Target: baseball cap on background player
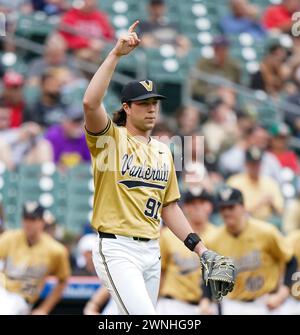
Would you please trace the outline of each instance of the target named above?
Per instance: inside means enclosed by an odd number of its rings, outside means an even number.
[[[229,47],[230,45],[230,43],[228,39],[223,35],[219,35],[215,37],[212,42],[213,47]]]
[[[149,99],[151,98],[155,98],[159,100],[166,99],[166,97],[162,95],[158,94],[155,83],[153,81],[149,80],[144,80],[140,81],[132,81],[125,85],[122,90],[121,95],[121,101],[122,103]]]
[[[44,207],[36,201],[28,201],[24,203],[23,208],[23,218],[31,220],[42,219],[44,218]]]
[[[235,188],[234,188],[227,186],[218,191],[216,198],[217,198],[217,203],[219,208],[221,208],[225,206],[231,206],[236,204],[240,204],[243,205],[244,203],[243,195],[241,191]]]
[[[212,204],[214,200],[212,195],[205,189],[204,188],[200,188],[197,190],[190,190],[184,194],[183,199],[183,203],[190,203],[194,201],[195,200],[205,200],[211,202]]]
[[[287,137],[289,136],[291,132],[289,126],[286,124],[282,122],[280,123],[276,123],[272,124],[270,128],[269,129],[269,134],[274,137]]]
[[[246,162],[257,162],[257,163],[261,162],[263,155],[263,151],[259,148],[255,146],[251,146],[253,147],[248,148],[248,150],[246,150],[246,152],[245,156]]]

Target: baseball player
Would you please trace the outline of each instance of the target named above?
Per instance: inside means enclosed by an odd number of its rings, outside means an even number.
[[[85,306],[83,312],[84,315],[117,315],[118,313],[118,308],[107,289],[105,286],[101,286],[92,296],[88,301]]]
[[[294,250],[294,253],[297,259],[298,264],[298,268],[296,273],[294,273],[292,277],[293,283],[291,289],[291,304],[289,305],[289,309],[287,310],[282,311],[282,314],[293,314],[300,315],[300,229],[292,231],[286,238],[288,243],[288,244],[292,246]]]
[[[4,267],[0,274],[0,315],[22,315],[26,314],[45,315],[51,311],[60,299],[70,273],[70,269],[68,255],[66,248],[47,234],[43,232],[44,226],[44,222],[43,218],[44,210],[37,202],[26,202],[23,211],[23,229],[7,231],[0,236],[0,260],[4,260]],[[38,299],[46,278],[49,274],[56,277],[58,282],[54,289],[43,302],[32,310],[33,306]]]
[[[222,314],[281,314],[281,308],[290,302],[289,296],[290,288],[292,284],[292,275],[296,270],[297,266],[297,262],[293,254],[293,250],[286,242],[284,238],[274,226],[266,222],[260,221],[247,216],[244,205],[243,195],[238,189],[227,187],[219,191],[217,195],[220,213],[225,225],[220,228],[209,241],[209,247],[215,250],[233,258],[237,271],[236,283],[233,291],[228,295],[228,299],[222,300]],[[281,283],[283,268],[284,274],[283,282]]]
[[[160,240],[162,268],[161,276],[160,297],[157,304],[157,313],[164,315],[168,314],[173,315],[196,315],[201,312],[198,307],[202,293],[200,289],[201,271],[197,255],[188,250],[174,235],[167,227],[162,229]],[[204,189],[198,189],[198,191],[190,191],[186,193],[183,203],[183,211],[188,219],[194,231],[202,237],[206,243],[217,229],[214,225],[209,222],[209,217],[213,209],[212,196]]]
[[[123,87],[121,100],[122,107],[111,120],[108,116],[102,102],[114,71],[121,57],[128,54],[138,46],[140,41],[135,31],[139,21],[135,21],[127,33],[119,38],[116,44],[93,77],[85,93],[83,101],[87,144],[91,153],[95,189],[92,225],[98,231],[99,239],[93,253],[93,261],[98,275],[113,297],[121,314],[155,314],[155,307],[159,288],[160,272],[159,226],[161,218],[179,239],[191,250],[195,251],[200,257],[210,282],[214,282],[220,289],[219,299],[233,288],[234,281],[234,267],[232,261],[207,250],[198,235],[194,233],[176,201],[180,198],[173,160],[169,148],[164,144],[149,136],[155,124],[159,108],[159,100],[166,98],[157,93],[155,85],[151,80],[132,81]],[[221,265],[221,277],[216,275]],[[208,267],[208,261],[212,266]]]

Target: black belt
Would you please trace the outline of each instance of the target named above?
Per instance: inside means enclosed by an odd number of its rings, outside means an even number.
[[[114,234],[102,232],[98,231],[99,237],[102,238],[108,238],[117,239],[116,235]],[[146,242],[150,241],[150,239],[149,238],[137,237],[132,237],[133,239],[134,240]],[[124,237],[126,237],[125,235]]]
[[[182,300],[183,302],[193,305],[198,305],[199,303],[199,301],[183,300]],[[169,295],[165,295],[164,297],[163,295],[163,298],[175,300],[180,300],[174,297]]]

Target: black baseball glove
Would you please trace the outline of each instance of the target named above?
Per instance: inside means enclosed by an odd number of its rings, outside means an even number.
[[[236,270],[234,265],[232,259],[222,256],[210,250],[207,250],[202,254],[200,258],[202,273],[203,280],[205,284],[210,286],[212,296],[214,300],[219,301],[230,292],[233,290],[235,279],[236,274]]]

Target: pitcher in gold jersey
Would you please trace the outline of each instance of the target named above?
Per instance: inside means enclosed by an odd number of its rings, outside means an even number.
[[[297,268],[297,262],[291,246],[287,244],[284,238],[278,230],[272,224],[254,219],[248,216],[245,210],[242,192],[237,189],[229,187],[225,187],[217,195],[220,213],[224,222],[224,226],[219,229],[208,244],[210,248],[233,258],[237,269],[237,276],[234,290],[228,295],[228,299],[222,300],[222,314],[280,314],[290,302],[289,296],[292,283],[292,276]]]
[[[130,53],[139,45],[140,41],[135,31],[139,21],[136,21],[129,29],[127,33],[119,38],[115,45],[93,77],[85,93],[83,101],[85,120],[86,139],[91,153],[95,188],[92,225],[100,236],[94,249],[93,256],[96,271],[118,306],[119,314],[154,314],[158,293],[160,277],[160,265],[159,232],[161,219],[184,244],[199,255],[213,255],[204,245],[199,237],[192,229],[177,203],[180,197],[172,155],[168,146],[150,136],[159,112],[159,100],[166,98],[157,92],[155,85],[151,80],[139,80],[130,82],[123,87],[121,98],[122,107],[111,120],[108,116],[102,102],[112,76],[121,57]]]
[[[70,265],[66,248],[47,234],[43,232],[44,226],[44,209],[36,202],[26,202],[23,211],[23,229],[13,230],[8,230],[0,236],[0,260],[4,260],[4,266],[0,274],[0,315],[9,315],[28,314],[45,315],[50,313],[60,299],[70,273]],[[46,277],[50,275],[56,277],[57,283],[53,290],[43,302],[32,310],[32,308],[38,299],[45,282]]]

